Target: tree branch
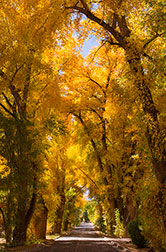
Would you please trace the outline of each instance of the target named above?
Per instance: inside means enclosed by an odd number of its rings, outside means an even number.
[[[119,42],[122,47],[125,48],[126,45],[125,44],[123,36],[111,26],[104,21],[93,14],[90,10],[86,8],[82,8],[77,6],[68,6],[70,7],[65,7],[65,9],[72,9],[77,11],[85,15],[86,17],[95,22],[101,26],[106,30],[113,35],[115,39]]]
[[[101,85],[96,81],[94,80],[89,76],[88,75],[89,81],[91,81],[95,84],[101,89],[103,89]]]
[[[99,188],[95,181],[85,172],[79,167],[77,167],[90,181],[94,184],[97,189],[99,189]]]
[[[0,69],[0,76],[5,80],[9,81],[5,73]]]
[[[102,44],[102,45],[99,46],[95,52],[92,59],[89,64],[91,64],[99,50],[106,44],[105,40]]]
[[[105,42],[107,42],[111,45],[115,45],[123,48],[120,43],[116,42],[114,42],[111,40],[105,40]]]
[[[4,93],[3,91],[2,94],[6,101],[8,105],[12,108],[13,108],[13,107],[9,100]]]
[[[98,116],[101,121],[102,122],[103,122],[103,118],[95,109],[91,108],[90,110],[96,114]]]
[[[106,87],[105,87],[107,91],[108,86],[109,87],[111,76],[112,71],[110,71],[108,75],[107,80]],[[106,98],[106,90],[105,92],[104,90],[105,100]],[[106,100],[104,101],[106,102]]]
[[[28,64],[27,75],[24,86],[23,93],[23,103],[21,107],[23,108],[21,108],[22,112],[21,110],[23,116],[26,117],[26,113],[27,101],[29,89],[31,77],[31,74],[32,64],[31,61],[29,66]]]
[[[89,11],[89,7],[88,6],[84,0],[80,0],[82,4],[86,11]]]
[[[94,140],[91,136],[89,130],[81,116],[81,114],[78,115],[73,112],[72,114],[79,119],[81,123],[84,128],[85,131],[90,139],[92,145],[97,158],[98,164],[100,168],[101,172],[105,171],[104,170],[102,162],[101,157],[97,148],[96,144]]]
[[[150,39],[144,44],[143,49],[144,49],[153,41],[157,38],[163,35],[165,32],[161,34],[159,34],[157,33],[154,37]]]
[[[16,73],[14,73],[12,78],[10,82],[12,83],[15,77],[19,70],[23,67],[25,63],[23,63],[18,69],[17,67],[15,72]]]
[[[122,35],[122,36],[126,37],[130,37],[131,32],[127,25],[126,21],[126,17],[124,15],[120,16],[116,14],[114,15],[117,15],[118,24],[120,29],[120,31]]]
[[[14,97],[18,107],[19,112],[21,112],[20,109],[20,103],[21,97],[19,93],[19,89],[18,91],[13,84],[10,84],[9,88],[13,96]]]
[[[143,52],[143,56],[151,60],[153,60],[153,58],[147,54],[148,53]]]
[[[114,12],[112,24],[113,29],[116,29],[117,21],[117,17],[115,13]]]
[[[70,197],[68,201],[69,202],[73,200],[78,194],[79,196],[79,194],[86,185],[86,184],[80,188],[75,192],[76,194]],[[79,169],[79,168],[78,167],[78,169]]]
[[[9,114],[14,118],[15,118],[14,114],[7,109],[1,102],[0,105],[8,114]]]

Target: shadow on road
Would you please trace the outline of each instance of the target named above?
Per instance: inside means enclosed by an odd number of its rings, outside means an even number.
[[[94,225],[91,223],[81,223],[81,225],[72,230],[68,235],[58,238],[54,244],[53,245],[46,248],[46,247],[38,251],[45,252],[118,252],[118,250],[112,247],[108,239],[99,234],[95,229]]]

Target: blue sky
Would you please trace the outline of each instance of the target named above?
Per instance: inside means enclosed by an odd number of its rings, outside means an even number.
[[[100,45],[99,44],[94,36],[89,36],[89,37],[84,43],[83,49],[82,53],[83,57],[86,57],[91,49],[92,49],[92,47]]]

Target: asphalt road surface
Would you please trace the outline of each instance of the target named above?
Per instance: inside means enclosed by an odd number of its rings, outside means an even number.
[[[55,243],[47,247],[40,249],[39,252],[118,252],[118,250],[112,247],[110,239],[103,236],[98,233],[95,229],[92,223],[81,223],[81,225],[72,230],[68,235],[56,239]]]

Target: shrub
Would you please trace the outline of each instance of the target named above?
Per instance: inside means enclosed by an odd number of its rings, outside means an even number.
[[[99,217],[96,221],[96,223],[95,223],[98,227],[101,232],[106,233],[106,227],[105,222],[103,217]]]
[[[117,208],[115,211],[115,219],[116,225],[114,225],[115,230],[114,233],[117,237],[123,237],[125,232],[124,226],[121,220],[119,211]]]
[[[146,241],[143,235],[142,236],[141,230],[139,226],[139,222],[136,220],[131,222],[130,222],[128,226],[128,231],[132,240],[133,243],[140,248],[146,247]]]

